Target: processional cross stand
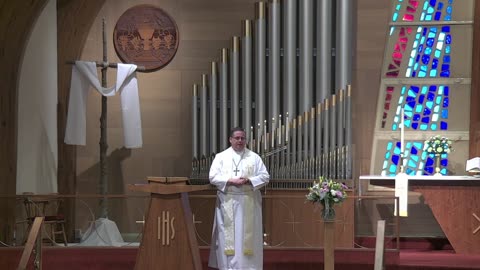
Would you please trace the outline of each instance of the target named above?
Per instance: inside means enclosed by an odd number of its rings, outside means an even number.
[[[107,97],[102,95],[101,100],[100,132],[100,139],[99,143],[100,149],[100,168],[99,191],[101,195],[107,195],[108,191],[108,177],[107,154],[108,145],[107,142]],[[102,20],[102,41],[103,53],[102,62],[96,60],[96,66],[101,68],[101,87],[107,87],[107,68],[117,68],[118,63],[109,63],[107,57],[107,45],[105,25],[106,25],[104,17]],[[102,197],[99,203],[101,212],[100,217],[107,218],[108,216],[108,200],[106,197]],[[145,67],[141,66],[137,66],[137,70],[145,70]],[[68,62],[71,64],[75,64],[75,62]]]

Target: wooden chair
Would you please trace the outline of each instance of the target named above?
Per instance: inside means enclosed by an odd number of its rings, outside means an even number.
[[[61,235],[64,245],[67,246],[67,240],[65,230],[65,223],[66,221],[63,215],[58,213],[58,210],[62,201],[58,198],[40,197],[24,197],[24,205],[26,213],[28,225],[27,231],[29,231],[34,221],[35,217],[44,217],[44,221],[43,223],[47,233],[47,238],[51,241],[53,245],[57,245],[56,238],[57,240],[57,235]]]

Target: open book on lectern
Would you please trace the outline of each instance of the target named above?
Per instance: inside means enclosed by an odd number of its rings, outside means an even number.
[[[468,172],[472,172],[476,173],[480,172],[480,157],[477,157],[467,160],[466,165],[466,171]]]

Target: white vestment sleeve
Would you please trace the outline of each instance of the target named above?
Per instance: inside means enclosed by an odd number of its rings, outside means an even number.
[[[249,178],[254,190],[257,190],[268,184],[270,177],[270,176],[261,158],[256,153],[255,155],[255,172],[254,176],[250,177]]]
[[[222,173],[226,170],[223,169],[224,163],[224,156],[225,152],[216,155],[214,159],[210,168],[209,175],[209,179],[211,184],[216,186],[218,190],[224,192],[227,186],[227,182],[229,178],[228,174]]]

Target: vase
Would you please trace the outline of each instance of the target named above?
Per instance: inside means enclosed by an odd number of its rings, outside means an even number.
[[[440,173],[441,169],[441,155],[435,155],[435,171],[434,176],[442,176],[441,171]]]
[[[322,204],[323,206],[322,212],[321,213],[322,217],[325,222],[332,222],[334,221],[336,216],[335,209],[327,202]]]

